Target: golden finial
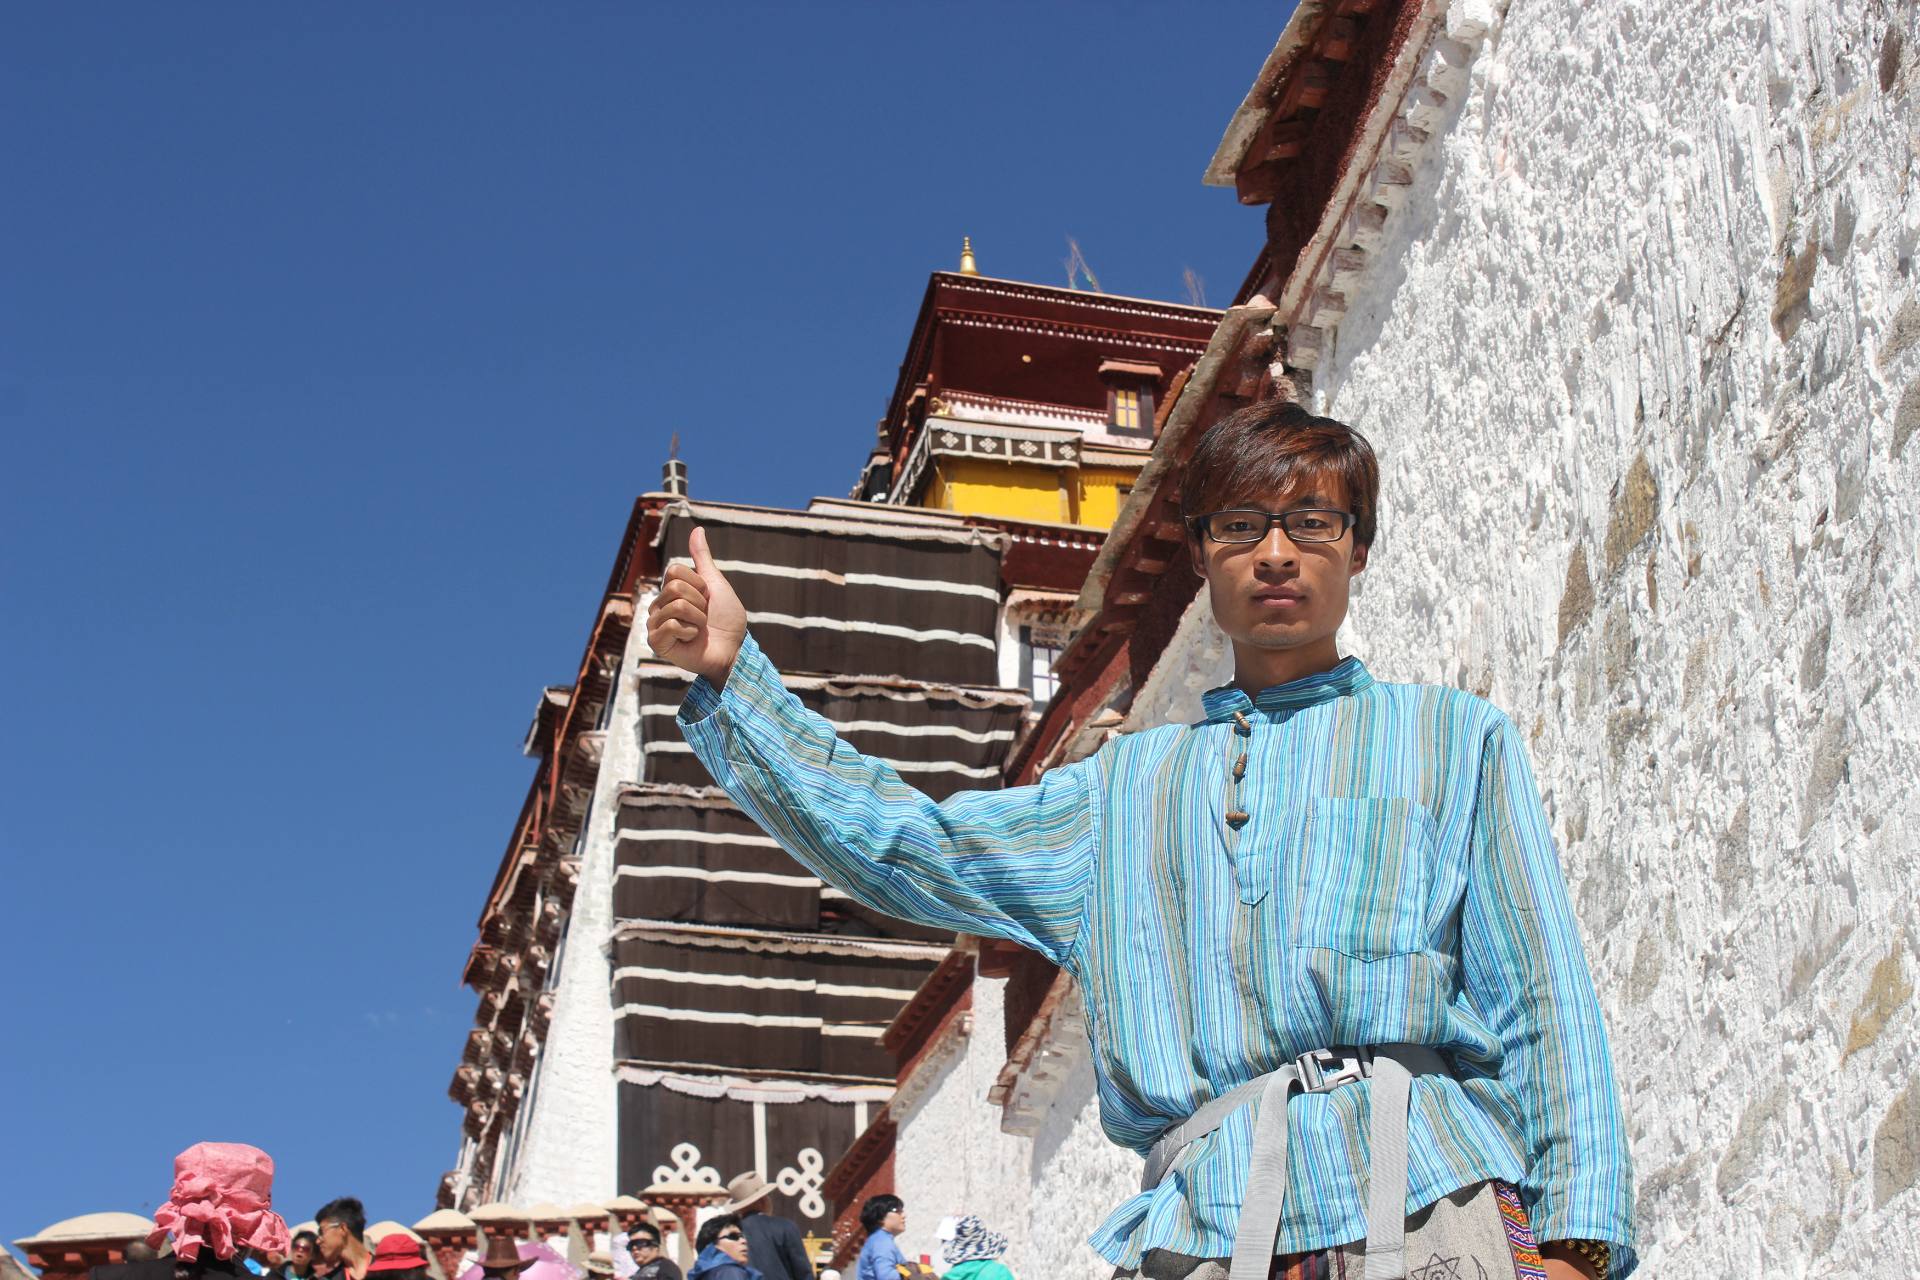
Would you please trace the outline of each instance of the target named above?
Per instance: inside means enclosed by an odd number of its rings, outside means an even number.
[[[980,274],[971,245],[970,236],[963,236],[963,247],[960,259],[959,274],[977,276]]]

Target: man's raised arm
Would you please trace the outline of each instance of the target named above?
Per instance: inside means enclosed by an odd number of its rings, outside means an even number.
[[[686,738],[718,784],[798,861],[874,910],[933,926],[1017,941],[1061,964],[1073,951],[1095,851],[1091,760],[1051,771],[1038,785],[999,791],[962,792],[939,804],[903,782],[890,764],[861,754],[839,740],[829,723],[800,704],[749,636],[745,609],[713,561],[703,530],[695,529],[689,542],[694,566],[670,565],[648,617],[648,640],[658,656],[697,676],[678,717]]]

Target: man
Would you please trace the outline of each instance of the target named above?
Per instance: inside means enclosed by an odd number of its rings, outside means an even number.
[[[841,742],[787,691],[746,630],[746,612],[696,529],[692,566],[670,565],[649,616],[654,652],[697,675],[680,713],[684,733],[712,775],[763,828],[824,879],[878,911],[1033,948],[1073,974],[1086,1003],[1107,1135],[1147,1158],[1143,1189],[1103,1223],[1092,1243],[1127,1275],[1189,1277],[1229,1261],[1230,1280],[1365,1270],[1368,1278],[1504,1271],[1563,1280],[1632,1271],[1631,1180],[1604,1028],[1521,733],[1497,708],[1452,688],[1382,683],[1336,646],[1353,579],[1366,569],[1375,531],[1379,473],[1370,446],[1350,426],[1274,401],[1223,418],[1202,437],[1179,482],[1192,562],[1234,654],[1234,682],[1206,694],[1204,720],[1133,733],[1025,788],[959,794],[938,806]],[[1470,495],[1463,495],[1461,536],[1472,534]]]
[[[522,1257],[519,1244],[505,1234],[487,1234],[484,1253],[479,1257],[478,1262],[484,1280],[513,1280],[523,1271],[532,1266],[536,1259]]]
[[[278,1270],[282,1280],[308,1280],[314,1265],[315,1232],[303,1230],[293,1234],[289,1255]]]
[[[799,1227],[789,1219],[765,1212],[766,1200],[775,1190],[757,1171],[749,1171],[734,1178],[726,1185],[730,1199],[729,1211],[739,1216],[749,1247],[750,1263],[768,1280],[814,1280],[814,1270],[806,1253]]]
[[[760,1272],[749,1261],[747,1241],[737,1216],[729,1213],[722,1213],[706,1220],[700,1227],[696,1237],[697,1256],[688,1274],[689,1280],[761,1280]]]
[[[883,1193],[870,1197],[861,1208],[860,1221],[866,1236],[856,1262],[856,1280],[908,1280],[919,1275],[918,1268],[909,1262],[898,1247],[897,1238],[906,1229],[905,1203],[895,1195]]]
[[[372,1254],[364,1239],[366,1223],[363,1205],[356,1197],[342,1197],[328,1203],[315,1214],[317,1232],[314,1248],[317,1257],[312,1274],[327,1280],[365,1280]]]
[[[657,1227],[647,1221],[640,1221],[630,1228],[626,1237],[626,1248],[635,1269],[632,1273],[632,1280],[683,1280],[680,1268],[662,1251],[662,1239]]]

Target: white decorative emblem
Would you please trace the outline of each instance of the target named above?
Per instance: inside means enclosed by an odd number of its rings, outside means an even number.
[[[984,452],[997,452],[999,448],[999,442],[996,438],[987,437],[985,438],[980,438],[976,440],[977,447]]]
[[[951,448],[959,444],[960,438],[956,433],[949,431],[945,431],[940,434],[939,438],[940,442],[943,447]]]
[[[1072,445],[1063,445],[1060,449],[1060,457],[1064,460],[1073,460],[1077,453]]]
[[[700,1165],[701,1153],[694,1144],[683,1142],[674,1146],[670,1152],[672,1167],[656,1166],[651,1178],[656,1183],[677,1181],[703,1184],[717,1187],[723,1184],[718,1172],[714,1167]]]
[[[1019,448],[1022,453],[1030,457],[1038,451],[1038,446],[1032,440],[1026,440],[1019,443]]]
[[[799,1209],[809,1218],[822,1218],[827,1210],[820,1192],[824,1179],[824,1162],[822,1154],[815,1148],[802,1148],[798,1155],[797,1168],[790,1166],[779,1171],[775,1178],[777,1189],[783,1194],[798,1198]]]

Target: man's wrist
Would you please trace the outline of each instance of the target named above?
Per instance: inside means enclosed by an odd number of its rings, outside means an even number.
[[[724,664],[717,664],[709,668],[695,673],[708,682],[716,692],[723,690],[745,647],[744,635],[725,660]]]

